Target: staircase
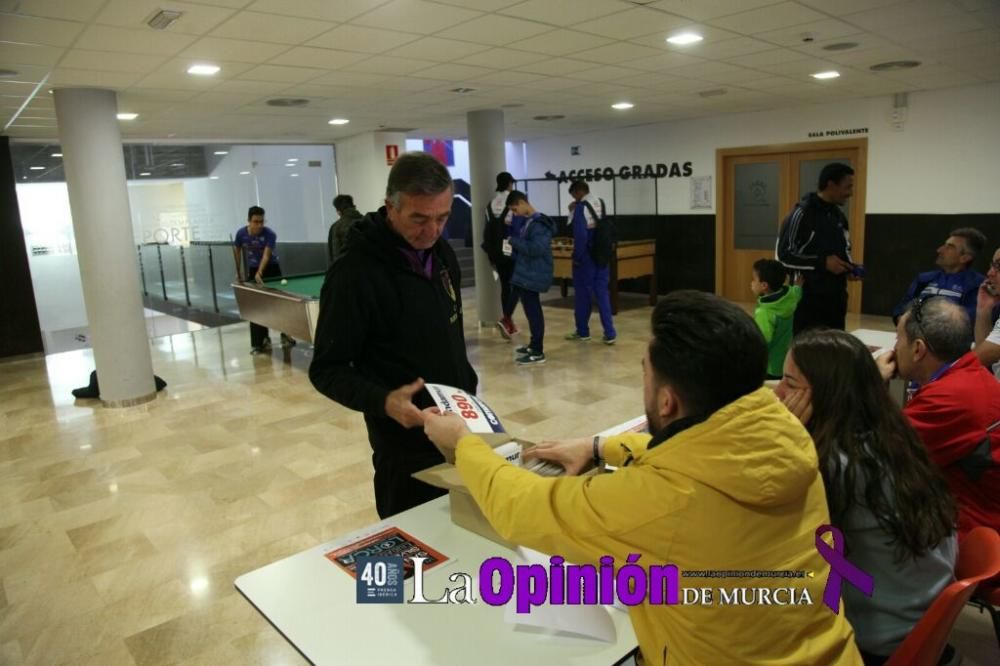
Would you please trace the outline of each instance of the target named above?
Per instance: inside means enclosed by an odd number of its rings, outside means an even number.
[[[456,254],[460,267],[462,278],[461,288],[471,287],[475,284],[474,261],[473,257],[476,250],[474,247],[465,247],[465,239],[449,239],[449,242],[452,246]]]

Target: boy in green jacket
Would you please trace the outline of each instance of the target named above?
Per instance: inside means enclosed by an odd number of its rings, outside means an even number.
[[[782,263],[771,259],[761,259],[753,264],[753,279],[750,286],[757,299],[758,304],[754,311],[754,319],[761,330],[768,346],[768,358],[767,375],[769,379],[781,379],[783,370],[784,360],[793,337],[793,319],[796,308],[802,296],[801,286],[795,285],[786,285],[787,270]]]

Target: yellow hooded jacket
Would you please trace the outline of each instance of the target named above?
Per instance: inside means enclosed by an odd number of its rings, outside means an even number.
[[[650,435],[630,434],[609,438],[603,446],[604,459],[611,465],[627,465],[614,473],[587,477],[543,478],[505,462],[476,435],[462,437],[456,451],[456,467],[490,523],[504,538],[578,564],[596,564],[600,556],[613,555],[617,569],[631,553],[641,554],[639,565],[674,564],[679,568],[681,593],[684,588],[713,588],[713,605],[682,604],[676,605],[638,605],[629,612],[646,664],[752,664],[785,665],[861,664],[852,630],[843,613],[835,614],[821,602],[829,567],[815,548],[815,528],[830,521],[813,441],[797,419],[784,408],[769,389],[762,388],[724,407],[705,420],[646,450]],[[805,588],[813,603],[801,605],[751,605],[723,603],[719,588],[784,588],[778,599],[801,601]],[[685,577],[684,572],[708,570],[784,570],[813,572],[814,578],[729,578]]]

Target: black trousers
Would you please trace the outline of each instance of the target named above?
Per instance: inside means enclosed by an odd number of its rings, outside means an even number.
[[[250,326],[251,344],[253,348],[259,348],[269,336],[269,331],[268,327],[251,322]],[[282,273],[280,265],[274,262],[270,262],[265,268],[262,274],[264,278],[280,277]],[[256,268],[252,269],[247,266],[247,282],[255,282]]]
[[[374,485],[377,513],[383,519],[409,509],[446,494],[445,490],[424,483],[413,478],[411,474],[445,462],[443,456],[426,437],[421,428],[405,429],[396,422],[386,417],[373,417],[366,415],[365,419],[373,454],[372,459],[375,472]]]
[[[374,486],[377,512],[380,518],[384,519],[446,494],[446,490],[429,485],[413,478],[412,474],[444,462],[443,457],[438,453],[414,456],[408,455],[400,455],[398,451],[390,451],[373,452],[372,460],[375,469]]]
[[[845,290],[828,293],[811,293],[804,291],[803,296],[796,309],[793,322],[793,332],[797,334],[807,329],[820,327],[844,330],[846,324],[847,294]]]
[[[501,297],[502,315],[507,318],[511,318],[517,303],[517,299],[513,292],[513,287],[511,283],[514,267],[512,262],[503,262],[496,265],[496,270],[498,274],[501,288]]]

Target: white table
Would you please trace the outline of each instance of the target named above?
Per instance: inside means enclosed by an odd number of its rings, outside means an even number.
[[[850,333],[859,339],[868,346],[881,348],[893,348],[896,340],[896,335],[895,331],[881,331],[869,329],[856,329]]]
[[[880,350],[885,349],[893,349],[896,341],[896,333],[893,331],[881,331],[869,329],[858,329],[850,332],[851,334],[859,339],[866,345],[870,347],[876,347]],[[906,400],[906,382],[898,378],[890,380],[888,389],[891,397],[900,406],[904,405]]]
[[[622,659],[638,644],[626,612],[610,610],[618,639],[613,643],[504,623],[504,607],[492,607],[480,600],[473,605],[356,604],[356,580],[323,556],[342,540],[319,546],[245,574],[234,581],[237,588],[304,657],[314,664],[405,664],[409,666],[459,664],[521,666],[566,664],[608,666]],[[439,599],[445,587],[457,586],[447,580],[450,573],[465,572],[475,577],[478,597],[478,568],[487,557],[503,556],[515,563],[518,558],[511,551],[451,523],[447,495],[382,522],[402,529],[451,559],[424,573],[425,598]],[[405,599],[412,598],[413,578],[405,584]]]

